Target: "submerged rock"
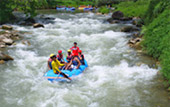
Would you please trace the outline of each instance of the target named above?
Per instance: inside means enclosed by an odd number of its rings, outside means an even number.
[[[12,57],[8,55],[1,52],[0,53],[0,60],[9,61],[10,60],[14,60]]]
[[[44,25],[39,23],[36,23],[32,26],[35,28],[43,27],[44,29]]]
[[[12,26],[6,25],[2,25],[2,29],[7,30],[12,30],[14,28]]]
[[[119,23],[121,21],[117,20],[113,20],[112,18],[110,18],[106,20],[111,24]]]

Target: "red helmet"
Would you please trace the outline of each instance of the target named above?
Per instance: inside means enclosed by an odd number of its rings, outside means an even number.
[[[78,50],[78,53],[82,53],[82,50]]]
[[[58,53],[62,53],[62,50],[59,50]]]

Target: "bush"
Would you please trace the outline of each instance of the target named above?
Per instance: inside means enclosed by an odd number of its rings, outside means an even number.
[[[103,14],[107,14],[111,11],[106,7],[101,7],[98,12],[102,13]]]

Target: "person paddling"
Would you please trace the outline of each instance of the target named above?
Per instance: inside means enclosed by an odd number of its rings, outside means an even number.
[[[75,55],[73,56],[78,56],[78,52],[79,48],[77,45],[77,42],[74,42],[74,46],[71,48],[69,49],[73,51],[71,52]]]
[[[52,56],[53,58],[54,54],[50,54],[50,58],[48,60],[48,64],[47,64],[49,69],[51,70],[52,68],[52,64],[51,66],[52,60]]]
[[[59,70],[59,66],[64,66],[64,64],[62,64],[57,60],[56,55],[53,55],[52,58],[52,68],[54,73],[56,74],[60,74],[64,76],[66,78],[70,80],[73,80],[70,78],[65,74]]]

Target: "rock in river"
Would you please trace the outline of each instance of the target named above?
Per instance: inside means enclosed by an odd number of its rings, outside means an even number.
[[[44,25],[39,23],[36,23],[32,26],[35,28],[43,27],[44,29]]]
[[[14,28],[12,26],[4,25],[2,25],[2,29],[7,30],[12,30]]]
[[[122,28],[121,31],[122,32],[128,32],[139,31],[140,29],[136,27],[130,26],[126,26]]]
[[[112,19],[120,20],[120,19],[124,17],[124,15],[121,11],[117,11],[112,14]]]
[[[0,53],[0,60],[8,61],[9,60],[14,60],[12,57],[1,52]]]

